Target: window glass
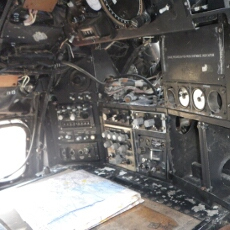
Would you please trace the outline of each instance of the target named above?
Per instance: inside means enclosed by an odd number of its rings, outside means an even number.
[[[0,124],[0,182],[3,182],[12,180],[17,178],[21,175],[22,175],[25,170],[25,166],[17,172],[15,173],[11,176],[7,178],[3,179],[2,178],[7,176],[17,170],[24,163],[26,156],[26,134],[25,129],[20,126],[18,126],[13,124],[9,126],[2,126],[2,128]]]

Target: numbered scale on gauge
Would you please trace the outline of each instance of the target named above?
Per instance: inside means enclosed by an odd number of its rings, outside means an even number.
[[[206,101],[204,93],[201,89],[195,89],[193,93],[193,101],[195,108],[199,110],[203,110],[205,107]]]
[[[190,100],[189,94],[188,90],[184,87],[181,87],[179,90],[178,97],[179,95],[179,100],[180,104],[184,107],[188,107]]]
[[[143,0],[100,0],[100,2],[102,6],[103,9],[112,20],[117,24],[123,26],[128,25],[130,24],[132,19],[143,13],[144,5]]]

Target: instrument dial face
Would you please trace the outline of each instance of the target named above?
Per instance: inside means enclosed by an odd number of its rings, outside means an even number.
[[[92,9],[96,11],[99,11],[101,8],[101,4],[99,0],[86,0],[88,4],[91,8]]]
[[[112,20],[116,23],[123,26],[126,25],[128,25],[130,23],[131,19],[135,18],[136,16],[142,14],[143,10],[143,0],[100,0],[102,6],[105,11]]]
[[[180,104],[184,107],[188,107],[190,100],[189,92],[188,91],[185,87],[181,87],[179,90],[178,94],[179,98],[179,100]]]
[[[203,110],[205,107],[206,101],[204,93],[201,89],[195,89],[193,93],[193,101],[195,108],[199,110]]]

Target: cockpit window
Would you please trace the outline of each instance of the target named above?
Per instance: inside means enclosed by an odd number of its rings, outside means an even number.
[[[24,166],[19,170],[18,170],[21,166],[25,160],[26,156],[26,149],[27,135],[26,130],[23,126],[22,124],[9,121],[2,121],[4,122],[0,122],[0,182],[5,182],[10,181],[16,179],[21,176],[24,172],[26,166]]]

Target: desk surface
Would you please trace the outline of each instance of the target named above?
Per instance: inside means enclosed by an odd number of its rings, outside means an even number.
[[[177,211],[173,209],[162,204],[151,201],[152,200],[145,199],[145,202],[119,215],[96,227],[92,229],[95,230],[137,230],[141,229],[145,230],[149,229],[149,230],[153,229],[162,230],[169,230],[173,229],[182,230],[184,229],[189,230],[193,229],[196,225],[200,223],[200,221],[192,217]]]

